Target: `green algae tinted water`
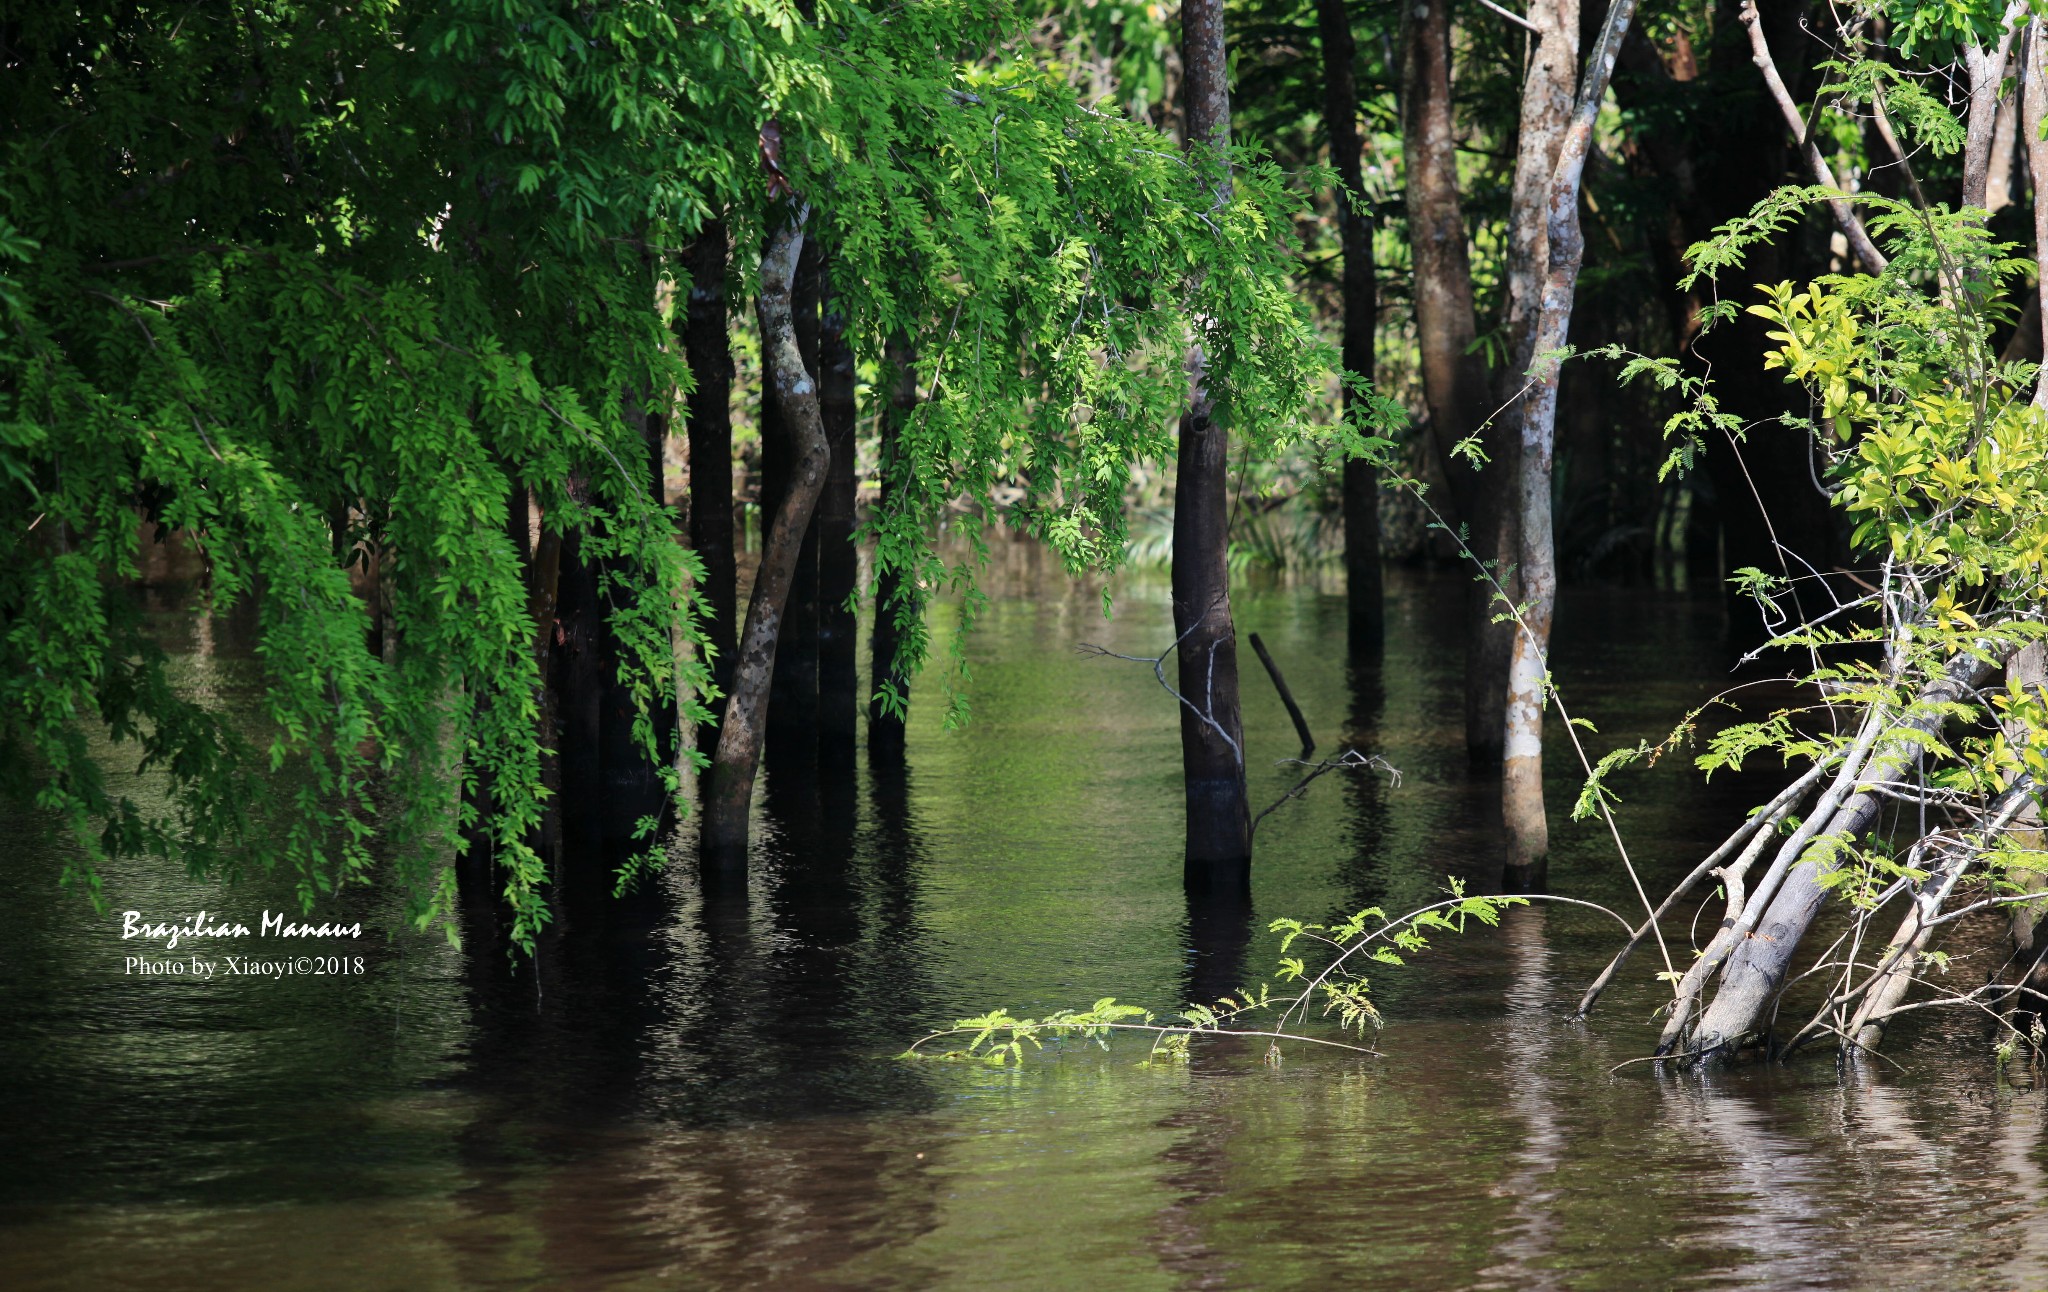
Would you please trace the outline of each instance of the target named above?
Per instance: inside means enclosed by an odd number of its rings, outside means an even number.
[[[1588,1025],[1565,1018],[1618,932],[1602,915],[1572,908],[1527,909],[1374,980],[1389,1025],[1375,1060],[1291,1047],[1277,1067],[1246,1043],[1212,1043],[1183,1068],[1138,1067],[1143,1047],[1035,1058],[1017,1071],[901,1062],[892,1057],[929,1025],[1002,1004],[1021,1014],[1110,996],[1159,1007],[1271,976],[1270,919],[1426,903],[1454,876],[1481,887],[1497,869],[1488,786],[1468,778],[1461,747],[1458,581],[1396,583],[1384,663],[1354,670],[1342,658],[1342,601],[1311,586],[1251,587],[1237,603],[1240,631],[1259,631],[1285,670],[1325,753],[1346,744],[1386,756],[1402,777],[1324,781],[1261,826],[1253,911],[1190,915],[1180,887],[1176,716],[1145,667],[1076,655],[1076,641],[1147,656],[1169,644],[1163,586],[1122,587],[1116,617],[1020,558],[972,642],[974,723],[950,734],[919,706],[905,773],[771,770],[747,890],[705,894],[684,862],[624,903],[570,896],[537,967],[514,969],[490,940],[403,936],[396,904],[365,892],[321,904],[319,920],[363,924],[362,939],[197,939],[156,957],[214,960],[213,976],[133,973],[120,913],[244,922],[294,907],[280,877],[224,889],[137,865],[107,875],[108,916],[53,886],[64,852],[30,821],[8,822],[0,962],[0,1285],[12,1289],[430,1289],[1092,1287],[1139,1288],[2016,1288],[2048,1285],[2048,1172],[2041,1091],[1999,1078],[1977,1022],[1925,1013],[1890,1042],[1897,1063],[1841,1072],[1830,1058],[1703,1077],[1612,1066],[1647,1050],[1659,963],[1641,954]],[[1598,748],[1658,735],[1720,682],[1720,608],[1644,589],[1568,593],[1555,654],[1575,711],[1599,724]],[[1621,778],[1623,828],[1655,891],[1716,841],[1769,779],[1700,781],[1673,761]],[[1576,780],[1553,755],[1554,889],[1627,910],[1631,892],[1602,834],[1561,820]],[[1243,685],[1254,798],[1267,802],[1295,780],[1293,727],[1261,675]],[[172,636],[191,685],[247,705],[254,674],[222,631]],[[240,946],[363,958],[362,973],[224,973]],[[571,856],[572,882],[605,863]]]

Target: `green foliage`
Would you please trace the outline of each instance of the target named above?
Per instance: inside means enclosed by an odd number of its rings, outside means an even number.
[[[1018,1018],[1003,1009],[959,1021],[914,1043],[901,1057],[982,1062],[998,1066],[1022,1061],[1025,1044],[1041,1049],[1046,1040],[1081,1039],[1107,1049],[1110,1033],[1121,1030],[1143,1032],[1153,1037],[1145,1063],[1186,1061],[1192,1039],[1205,1034],[1268,1038],[1268,1062],[1279,1062],[1278,1041],[1288,1039],[1371,1053],[1361,1045],[1312,1036],[1296,1030],[1308,1025],[1310,1013],[1336,1020],[1339,1032],[1363,1039],[1366,1028],[1381,1028],[1384,1020],[1372,1000],[1368,980],[1352,966],[1353,960],[1397,967],[1430,946],[1430,932],[1464,933],[1469,920],[1496,927],[1506,909],[1529,903],[1525,897],[1467,895],[1458,879],[1451,881],[1449,898],[1390,920],[1380,908],[1368,908],[1333,926],[1282,918],[1272,922],[1268,931],[1282,935],[1276,974],[1285,982],[1302,984],[1297,994],[1276,996],[1269,985],[1242,989],[1212,1005],[1194,1004],[1162,1021],[1151,1012],[1104,997],[1087,1010],[1058,1010],[1039,1019]],[[1321,948],[1320,968],[1287,953],[1301,940]],[[965,1036],[966,1044],[932,1054],[922,1048],[934,1041]]]
[[[1169,454],[1190,342],[1203,345],[1218,417],[1260,454],[1304,440],[1356,450],[1375,428],[1314,423],[1334,361],[1289,285],[1300,182],[1248,150],[1190,160],[1154,127],[1089,103],[1026,42],[1013,8],[948,0],[913,6],[821,5],[813,22],[784,0],[570,6],[546,0],[385,1],[339,10],[266,0],[230,11],[103,5],[35,10],[10,29],[9,140],[0,159],[0,494],[11,523],[0,540],[0,761],[8,785],[65,822],[82,848],[66,879],[96,893],[101,859],[147,853],[229,875],[262,821],[280,833],[260,862],[292,867],[305,901],[389,864],[423,926],[449,912],[452,847],[466,833],[495,856],[522,947],[549,919],[533,838],[541,810],[536,624],[510,526],[529,498],[599,574],[643,753],[664,768],[651,714],[709,689],[690,591],[699,572],[661,504],[644,412],[664,412],[690,385],[660,306],[682,279],[680,251],[713,213],[732,220],[743,264],[762,227],[764,130],[785,181],[817,205],[850,335],[871,372],[894,336],[919,353],[922,401],[889,468],[891,506],[873,519],[879,569],[905,572],[904,663],[925,658],[925,598],[952,587],[972,616],[981,527],[1000,514],[1045,538],[1073,568],[1115,566],[1124,550],[1123,496],[1134,462]],[[129,594],[144,521],[193,545],[204,562],[203,613],[252,605],[265,686],[263,730],[238,730],[208,698],[179,691]],[[146,809],[94,760],[91,727],[100,725],[170,787],[166,811]],[[951,567],[933,552],[941,521],[964,499],[970,556]],[[389,615],[364,603],[373,577]]]

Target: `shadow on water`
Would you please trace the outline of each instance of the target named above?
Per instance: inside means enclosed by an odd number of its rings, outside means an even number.
[[[611,895],[617,851],[581,844],[565,857],[554,922],[530,962],[509,955],[487,902],[465,893],[462,950],[410,933],[394,898],[354,891],[336,911],[365,921],[368,973],[349,980],[141,981],[123,973],[118,925],[49,884],[61,851],[38,821],[13,821],[0,873],[16,902],[0,925],[0,1102],[0,1265],[11,1288],[960,1287],[1006,1284],[1056,1258],[1063,1278],[1122,1289],[1363,1284],[1435,1288],[2033,1286],[2048,1277],[2042,1092],[1999,1082],[1973,1023],[1927,1015],[1894,1039],[1903,1074],[1881,1066],[1840,1078],[1827,1062],[1702,1078],[1608,1069],[1648,1048],[1659,964],[1617,985],[1591,1026],[1566,1021],[1571,1000],[1615,945],[1606,917],[1569,908],[1525,909],[1372,976],[1388,1024],[1377,1059],[1229,1041],[1200,1045],[1187,1066],[1140,1066],[1144,1042],[1033,1057],[1020,1069],[897,1060],[923,1030],[1000,1006],[1024,1016],[1110,996],[1165,1012],[1271,980],[1274,917],[1337,919],[1374,904],[1396,914],[1438,898],[1452,877],[1484,892],[1500,877],[1492,788],[1464,770],[1457,580],[1393,579],[1383,656],[1346,661],[1343,600],[1311,585],[1247,587],[1239,622],[1270,644],[1323,747],[1382,755],[1402,774],[1329,777],[1261,825],[1252,892],[1190,899],[1181,885],[1176,716],[1147,669],[1075,658],[1076,640],[1149,656],[1171,635],[1164,587],[1133,580],[1105,622],[1096,594],[1005,548],[980,633],[964,645],[974,673],[975,722],[946,732],[932,703],[914,708],[906,759],[768,758],[749,864],[700,872],[686,843],[631,895]],[[1720,683],[1719,608],[1638,591],[1576,590],[1558,620],[1559,678],[1606,748],[1654,737]],[[1624,827],[1652,886],[1691,864],[1766,782],[1696,779],[1672,764],[1620,776]],[[255,878],[233,892],[136,865],[106,875],[113,910],[250,912],[289,903],[289,877]],[[1256,804],[1274,801],[1302,776],[1292,724],[1264,684],[1246,686],[1247,771]],[[1633,896],[1599,832],[1558,819],[1552,887],[1627,911]],[[252,668],[221,624],[174,642],[195,681],[230,704],[253,705]],[[1570,802],[1576,777],[1561,758],[1550,765],[1552,805]]]

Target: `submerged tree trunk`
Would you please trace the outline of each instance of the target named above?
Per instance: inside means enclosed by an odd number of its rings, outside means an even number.
[[[1342,245],[1342,362],[1346,371],[1368,382],[1374,378],[1377,319],[1377,290],[1372,217],[1364,194],[1357,124],[1358,100],[1355,77],[1355,44],[1346,0],[1317,0],[1317,16],[1324,74],[1324,113],[1332,162],[1342,186],[1335,197]],[[1368,461],[1346,461],[1343,476],[1344,551],[1350,648],[1354,654],[1377,654],[1384,640],[1384,606],[1377,473]],[[1345,399],[1347,413],[1357,406],[1356,396],[1347,389]]]
[[[858,579],[858,555],[854,540],[857,495],[855,426],[857,417],[855,356],[846,334],[846,316],[833,295],[829,263],[822,276],[822,311],[818,359],[820,414],[832,457],[814,528],[818,543],[818,748],[827,769],[849,767],[858,735],[859,675],[857,656],[857,617],[852,605]]]
[[[1551,511],[1552,465],[1558,390],[1558,364],[1540,360],[1520,421],[1518,536],[1522,610],[1515,629],[1508,677],[1503,772],[1503,812],[1509,835],[1510,863],[1532,884],[1542,884],[1548,840],[1542,789],[1542,719],[1548,682],[1547,651],[1556,593],[1555,547]],[[1634,13],[1634,0],[1614,0],[1598,40],[1589,56],[1550,185],[1547,227],[1547,269],[1532,350],[1538,357],[1561,350],[1566,343],[1584,247],[1578,209],[1582,176],[1595,125],[1619,49]]]
[[[871,763],[886,768],[901,764],[905,750],[906,728],[904,709],[908,703],[910,679],[897,663],[905,629],[902,618],[916,609],[901,569],[878,558],[874,621],[872,635],[868,744]],[[892,380],[888,407],[880,422],[880,511],[886,514],[894,496],[890,478],[896,466],[901,431],[917,407],[916,354],[900,335],[889,338],[885,360]]]
[[[804,534],[808,531],[829,465],[830,452],[822,426],[817,388],[804,366],[793,317],[792,295],[809,207],[787,214],[770,238],[763,255],[758,303],[765,384],[790,442],[787,487],[765,529],[762,556],[752,592],[716,756],[708,780],[701,840],[707,861],[729,865],[744,860],[749,808],[763,743],[768,696],[777,665],[776,648]]]
[[[1190,399],[1180,423],[1173,540],[1172,593],[1178,644],[1178,683],[1185,701],[1180,712],[1186,808],[1185,879],[1193,890],[1241,891],[1249,883],[1250,823],[1242,748],[1236,643],[1228,590],[1228,432],[1214,420],[1206,376],[1206,357],[1198,343],[1188,355]],[[1183,0],[1182,16],[1183,87],[1189,151],[1217,185],[1228,185],[1229,108],[1222,0]]]
[[[1477,473],[1453,452],[1454,445],[1481,428],[1488,389],[1484,365],[1474,351],[1476,335],[1471,266],[1457,178],[1457,140],[1452,108],[1450,0],[1418,0],[1402,7],[1402,96],[1406,202],[1413,269],[1413,306],[1431,440],[1446,475],[1456,516],[1447,518],[1467,526],[1473,554],[1500,574],[1498,532],[1505,508],[1506,473],[1496,468]],[[1500,611],[1490,587],[1476,582],[1468,593],[1465,683],[1465,733],[1468,753],[1475,767],[1497,766],[1500,755],[1502,706],[1510,637],[1508,628],[1493,621]],[[1497,428],[1488,428],[1480,438],[1486,457],[1499,461],[1505,449]]]
[[[1533,387],[1542,379],[1531,376],[1546,318],[1544,294],[1549,275],[1550,223],[1560,153],[1572,122],[1578,58],[1579,0],[1540,0],[1528,9],[1529,20],[1540,30],[1524,80],[1517,159],[1508,230],[1508,342],[1510,359],[1499,386],[1503,451],[1490,468],[1506,481],[1524,480],[1524,438],[1538,409]],[[1512,696],[1513,625],[1502,625],[1511,636],[1508,658],[1502,662],[1502,700],[1503,818],[1509,827],[1510,849],[1502,878],[1509,889],[1538,889],[1545,883],[1544,848],[1526,851],[1515,827],[1518,814],[1527,813],[1531,795],[1539,829],[1543,815],[1540,744],[1534,766],[1514,755],[1516,733]],[[1528,590],[1523,541],[1526,504],[1518,497],[1501,511],[1492,535],[1496,551],[1514,556],[1517,590]],[[1556,376],[1552,373],[1550,414],[1554,424]],[[1495,603],[1495,614],[1507,608]]]
[[[728,231],[724,220],[707,225],[691,249],[689,264],[691,282],[686,306],[685,354],[695,382],[687,404],[690,496],[689,517],[690,541],[705,570],[700,593],[708,618],[704,629],[713,654],[711,664],[712,680],[722,694],[730,688],[737,645],[736,555],[734,542],[730,397],[733,368],[729,340],[727,283]],[[699,732],[699,744],[707,754],[716,750],[717,727],[708,725]],[[714,714],[723,714],[723,697],[710,703]]]
[[[1944,676],[1921,690],[1914,714],[1898,722],[1890,739],[1870,757],[1868,769],[1860,769],[1853,754],[1831,793],[1785,846],[1749,901],[1730,937],[1719,989],[1701,1018],[1688,1047],[1691,1057],[1704,1061],[1728,1056],[1761,1025],[1762,1016],[1786,980],[1792,957],[1827,895],[1823,879],[1832,866],[1834,848],[1872,829],[1887,798],[1879,791],[1899,781],[1938,732],[1950,706],[1962,701],[1993,674],[1993,667],[1972,655],[1956,659]],[[1873,732],[1890,719],[1881,713],[1866,718]],[[1842,797],[1856,783],[1870,787]]]

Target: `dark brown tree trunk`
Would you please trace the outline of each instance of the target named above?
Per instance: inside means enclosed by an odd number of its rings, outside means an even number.
[[[1249,884],[1250,834],[1239,702],[1236,642],[1228,590],[1228,432],[1214,420],[1206,378],[1206,358],[1198,344],[1189,354],[1190,402],[1180,424],[1175,495],[1172,576],[1173,609],[1178,640],[1178,683],[1185,702],[1180,711],[1186,804],[1185,879],[1191,889],[1215,893],[1242,891]],[[1183,90],[1189,152],[1217,185],[1229,184],[1230,113],[1222,0],[1184,0],[1182,11]]]
[[[900,765],[905,753],[906,726],[904,712],[910,693],[910,677],[897,664],[904,633],[903,616],[915,612],[902,569],[883,563],[878,555],[874,622],[872,636],[868,740],[870,763],[885,768]],[[888,341],[886,359],[891,381],[889,405],[881,424],[880,445],[881,494],[877,509],[885,515],[892,501],[891,473],[896,467],[900,432],[917,407],[916,355],[905,338],[894,336]]]
[[[808,211],[808,206],[785,217],[764,248],[758,306],[761,327],[764,382],[781,428],[789,436],[787,486],[766,525],[761,558],[750,600],[716,756],[708,778],[701,842],[706,861],[719,869],[744,862],[749,811],[766,729],[766,711],[777,666],[777,644],[803,541],[824,486],[830,455],[821,420],[817,387],[807,371],[799,345],[792,301]]]
[[[829,263],[822,277],[822,313],[819,347],[820,414],[832,457],[815,525],[818,542],[818,740],[825,769],[849,768],[858,736],[859,674],[857,651],[857,617],[852,605],[858,579],[858,555],[854,540],[857,494],[856,457],[856,377],[854,352],[846,333],[846,317],[832,295]]]
[[[1499,562],[1509,472],[1495,467],[1478,473],[1451,452],[1457,442],[1476,431],[1489,409],[1491,388],[1483,364],[1473,351],[1476,329],[1467,237],[1457,179],[1455,125],[1452,108],[1450,0],[1418,0],[1402,8],[1403,54],[1402,81],[1403,127],[1415,318],[1432,445],[1446,475],[1456,516],[1446,518],[1466,525],[1474,555],[1504,575]],[[1497,765],[1500,755],[1510,632],[1494,620],[1500,610],[1490,587],[1481,582],[1468,595],[1465,706],[1466,746],[1475,767]],[[1498,465],[1511,453],[1513,440],[1497,422],[1481,437],[1485,455]]]
[[[738,632],[730,400],[733,366],[730,348],[727,286],[728,230],[722,219],[706,227],[691,249],[689,266],[691,279],[686,311],[685,352],[695,383],[686,408],[690,463],[690,542],[705,570],[700,592],[709,617],[705,630],[713,652],[712,677],[721,694],[730,688]],[[699,745],[707,755],[716,749],[717,727],[709,723],[699,730]],[[713,714],[723,714],[723,698],[712,702]]]
[[[1355,45],[1346,0],[1317,0],[1317,15],[1324,73],[1324,113],[1332,163],[1344,188],[1336,196],[1343,262],[1341,285],[1343,321],[1342,360],[1345,370],[1370,383],[1374,376],[1378,301],[1373,243],[1373,220],[1363,191],[1355,71]],[[1357,459],[1344,464],[1343,499],[1349,638],[1353,654],[1377,654],[1384,642],[1384,611],[1376,470],[1368,463]],[[1357,398],[1346,390],[1346,411],[1357,408]]]
[[[540,750],[541,782],[552,794],[544,806],[540,829],[539,852],[552,863],[559,859],[561,832],[562,767],[559,752],[559,695],[553,685],[562,536],[543,516],[530,569],[529,606],[535,625],[534,654],[539,684],[536,740]]]
[[[562,536],[556,603],[557,642],[551,686],[557,696],[557,747],[561,771],[561,816],[563,842],[578,855],[594,852],[602,841],[603,721],[605,666],[603,609],[596,562],[582,555],[579,535],[573,532]]]

